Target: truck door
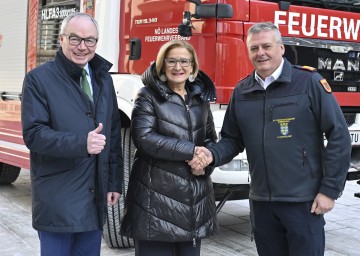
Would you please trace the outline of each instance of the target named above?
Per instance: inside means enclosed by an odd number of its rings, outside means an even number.
[[[185,40],[190,42],[195,48],[199,58],[200,68],[208,74],[213,80],[215,77],[216,43],[216,19],[194,20],[193,25],[194,25],[193,36],[189,37],[183,37],[178,34],[178,26],[181,22],[183,18],[183,11],[189,11],[194,12],[195,4],[185,1],[178,1],[160,0],[156,1],[142,0],[131,0],[131,16],[129,43],[130,59],[129,64],[129,72],[140,74],[149,66],[152,61],[155,61],[157,53],[160,47],[167,42],[173,40]],[[207,2],[217,2],[213,0]]]

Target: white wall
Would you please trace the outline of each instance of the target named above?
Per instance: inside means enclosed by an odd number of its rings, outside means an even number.
[[[0,92],[15,92],[20,93],[22,89],[22,84],[26,70],[26,34],[27,12],[27,0],[1,0],[0,13],[0,33],[2,36],[2,42],[0,48]]]

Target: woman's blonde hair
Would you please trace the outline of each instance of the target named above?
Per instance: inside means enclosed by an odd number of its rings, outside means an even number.
[[[161,46],[161,47],[157,55],[156,62],[156,70],[158,77],[165,73],[165,61],[164,61],[169,51],[175,48],[183,48],[187,49],[191,56],[191,61],[193,68],[193,73],[194,77],[196,77],[199,71],[199,65],[197,55],[195,51],[195,50],[191,44],[185,41],[178,40],[174,40],[168,42]]]

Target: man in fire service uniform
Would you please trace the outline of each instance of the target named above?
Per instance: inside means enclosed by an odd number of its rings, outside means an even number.
[[[250,59],[255,69],[252,74],[239,82],[234,91],[227,109],[221,133],[221,139],[216,145],[209,147],[210,152],[203,148],[197,148],[195,152],[209,163],[218,166],[226,163],[246,148],[250,166],[251,182],[249,195],[253,229],[257,250],[260,256],[281,256],[290,255],[307,256],[324,255],[325,246],[324,215],[334,207],[334,201],[341,195],[350,163],[351,144],[349,132],[342,113],[328,83],[312,68],[291,65],[283,56],[285,50],[278,27],[271,23],[257,23],[248,30],[247,45]],[[189,163],[194,169],[204,167],[201,161],[194,160]],[[324,147],[324,134],[328,141]]]

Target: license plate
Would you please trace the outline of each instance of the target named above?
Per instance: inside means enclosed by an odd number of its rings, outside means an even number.
[[[350,131],[350,135],[351,141],[352,146],[360,146],[360,131]],[[326,147],[327,143],[327,140],[324,134],[323,138],[324,136],[324,144]]]
[[[352,146],[360,146],[360,131],[350,131],[351,142]]]

